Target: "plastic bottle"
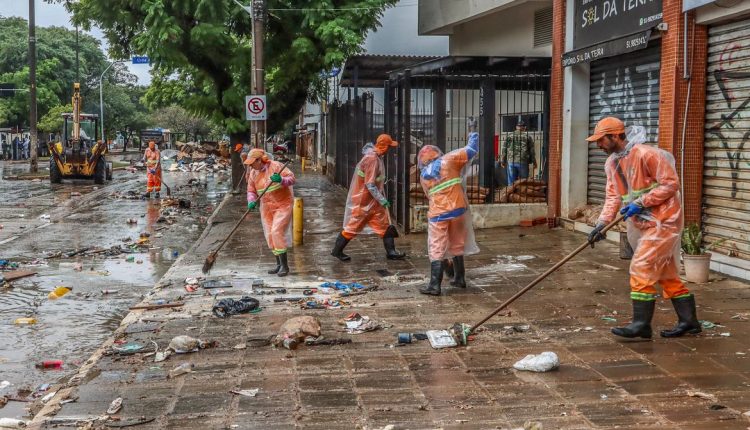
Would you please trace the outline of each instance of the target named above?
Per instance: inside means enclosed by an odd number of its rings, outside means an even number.
[[[168,374],[170,379],[188,373],[192,372],[194,365],[191,363],[183,363],[168,372]]]
[[[48,299],[53,300],[59,299],[71,291],[71,289],[67,287],[61,286],[57,286],[53,291],[48,294]]]
[[[62,369],[63,364],[63,360],[46,360],[36,364],[36,367],[40,369]]]
[[[34,318],[28,317],[21,317],[23,318],[18,318],[13,322],[17,325],[29,325],[34,324],[38,321]]]

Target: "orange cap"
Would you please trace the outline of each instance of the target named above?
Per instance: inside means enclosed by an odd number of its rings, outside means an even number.
[[[249,165],[253,164],[257,159],[261,159],[264,162],[266,162],[268,158],[267,157],[265,151],[259,148],[254,148],[248,153],[246,158],[243,164]]]
[[[380,134],[377,138],[375,146],[378,147],[396,147],[398,146],[398,142],[393,140],[392,139],[390,135],[386,134]]]
[[[593,142],[598,140],[606,135],[615,135],[620,134],[625,132],[625,125],[619,118],[609,116],[602,119],[598,122],[595,128],[594,133],[585,140]]]

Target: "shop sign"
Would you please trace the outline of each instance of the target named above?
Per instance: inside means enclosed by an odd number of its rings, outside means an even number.
[[[573,48],[578,49],[605,42],[652,28],[662,21],[663,13],[662,0],[575,0],[574,23],[574,39]]]

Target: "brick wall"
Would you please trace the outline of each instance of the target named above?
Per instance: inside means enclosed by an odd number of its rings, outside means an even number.
[[[690,68],[691,80],[690,96],[688,100],[688,81],[683,78],[683,28],[682,0],[664,0],[664,21],[668,26],[668,31],[663,32],[660,80],[660,100],[659,146],[672,153],[675,157],[679,174],[681,162],[682,146],[682,136],[686,103],[689,105],[684,150],[685,157],[684,170],[684,210],[686,222],[696,222],[700,220],[701,210],[705,105],[707,49],[707,30],[705,26],[693,25],[693,13],[689,13],[688,28],[688,48],[693,60],[688,62]]]
[[[560,59],[565,47],[565,20],[566,0],[553,0],[553,36],[552,65],[550,89],[549,155],[548,218],[556,218],[560,216],[561,198],[561,174],[562,127],[563,121],[562,109],[563,101],[563,70]]]

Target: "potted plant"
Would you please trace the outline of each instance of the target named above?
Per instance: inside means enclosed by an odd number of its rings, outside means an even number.
[[[704,283],[708,281],[709,277],[711,254],[709,250],[723,242],[723,239],[718,241],[713,242],[704,247],[702,233],[700,228],[696,222],[686,227],[682,232],[681,243],[683,262],[687,281],[695,283]]]

